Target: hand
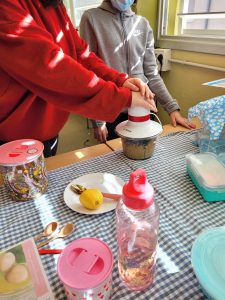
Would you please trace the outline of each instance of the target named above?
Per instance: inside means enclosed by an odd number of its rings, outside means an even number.
[[[132,91],[137,92],[139,91],[142,97],[144,97],[146,99],[153,99],[155,95],[152,93],[147,84],[142,81],[141,79],[137,78],[129,78],[124,82],[123,87],[129,88]]]
[[[97,127],[93,128],[94,135],[95,139],[97,139],[99,141],[104,143],[105,142],[106,142],[108,136],[108,132],[105,122],[101,127]]]
[[[194,129],[197,127],[194,124],[189,122],[186,118],[182,117],[182,116],[178,110],[175,111],[171,112],[170,114],[171,124],[175,127],[176,127],[178,123],[179,124],[184,127],[188,129]]]
[[[143,107],[154,112],[157,112],[157,107],[156,109],[155,101],[152,99],[144,99],[144,97],[139,93],[141,92],[132,92],[132,98],[131,107]]]

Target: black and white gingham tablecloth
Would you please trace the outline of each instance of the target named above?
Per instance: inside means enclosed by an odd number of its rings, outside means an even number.
[[[193,272],[190,257],[192,244],[196,237],[202,230],[212,226],[224,226],[224,202],[209,203],[205,202],[186,173],[185,154],[199,151],[193,143],[194,133],[177,133],[158,139],[153,157],[143,161],[136,161],[127,159],[120,150],[49,172],[49,188],[46,194],[39,198],[25,203],[12,201],[8,196],[4,187],[0,187],[0,251],[12,245],[42,232],[47,223],[52,220],[58,220],[61,225],[71,222],[76,224],[76,229],[74,233],[65,239],[58,239],[51,243],[51,248],[62,248],[75,239],[92,236],[103,240],[109,245],[113,252],[115,261],[113,275],[113,288],[111,300],[164,300],[183,300],[206,299]],[[83,215],[68,209],[63,199],[63,193],[66,186],[74,179],[88,173],[104,172],[116,175],[127,181],[131,172],[138,168],[142,168],[146,170],[148,177],[155,189],[155,198],[160,207],[160,222],[159,245],[156,280],[155,284],[145,291],[133,292],[126,289],[120,281],[117,269],[117,249],[115,227],[115,211],[99,215]],[[57,276],[56,267],[58,255],[46,255],[41,258],[56,300],[66,299],[63,287]]]

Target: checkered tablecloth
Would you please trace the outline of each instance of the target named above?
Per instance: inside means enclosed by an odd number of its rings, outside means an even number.
[[[115,262],[113,274],[113,288],[111,300],[148,300],[152,299],[163,300],[206,299],[193,272],[190,257],[192,244],[197,235],[207,227],[224,225],[224,202],[211,203],[205,202],[186,173],[185,162],[185,154],[197,152],[197,148],[192,141],[194,133],[179,133],[160,138],[157,142],[156,149],[152,158],[142,161],[135,161],[127,159],[120,150],[114,152],[49,172],[49,189],[45,195],[35,200],[24,203],[11,201],[4,187],[0,188],[0,250],[33,236],[42,231],[46,224],[53,220],[57,220],[62,224],[69,222],[76,223],[76,231],[66,239],[58,239],[51,243],[51,248],[62,248],[69,243],[78,238],[92,236],[103,240],[109,245],[113,252]],[[65,187],[74,179],[88,173],[105,172],[116,175],[127,181],[131,172],[138,168],[142,168],[146,170],[148,177],[155,189],[155,198],[160,207],[160,222],[159,245],[157,264],[157,274],[155,284],[145,291],[139,292],[128,291],[120,281],[117,269],[117,246],[115,236],[115,211],[99,215],[82,215],[71,210],[64,204],[63,195]],[[56,300],[66,299],[62,285],[57,276],[56,267],[58,255],[46,255],[41,258]]]

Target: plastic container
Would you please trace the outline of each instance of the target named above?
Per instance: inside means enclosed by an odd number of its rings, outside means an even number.
[[[187,171],[189,175],[204,199],[209,202],[218,201],[225,201],[225,167],[220,160],[218,160],[217,156],[212,153],[202,153],[198,154],[188,154],[186,157]]]
[[[210,131],[206,129],[208,127],[204,127],[198,131],[197,130],[196,136],[197,144],[199,147],[199,151],[202,153],[209,152],[214,153],[218,155],[223,154],[225,154],[225,126],[224,126],[221,134],[219,139],[214,140],[210,139]]]
[[[46,173],[45,163],[43,153],[44,146],[40,141],[27,139],[23,139],[10,142],[0,146],[0,171],[3,178],[4,183],[9,193],[10,197],[14,200],[19,200],[24,201],[36,198],[40,196],[45,192],[48,185],[48,181]]]
[[[225,226],[221,227],[217,227],[208,229],[203,231],[196,239],[193,244],[191,254],[191,258],[193,269],[198,279],[201,286],[202,290],[209,300],[225,300],[225,252]]]
[[[112,277],[113,257],[110,249],[103,241],[93,238],[81,238],[71,243],[64,249],[59,258],[57,268],[58,275],[64,286],[66,294],[68,300],[82,300],[86,299],[90,300],[109,299],[112,285]]]
[[[119,202],[116,209],[116,222],[117,232],[118,254],[118,266],[120,277],[125,286],[132,290],[143,290],[150,286],[155,281],[156,256],[159,222],[159,210],[158,206],[154,200],[154,192],[153,188],[147,180],[145,171],[141,169],[138,169],[130,175],[129,183],[124,184],[122,198]]]

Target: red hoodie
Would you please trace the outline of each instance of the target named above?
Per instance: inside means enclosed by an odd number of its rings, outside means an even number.
[[[65,11],[65,7],[61,5],[56,9],[52,7],[44,8],[39,0],[1,0],[0,5],[0,140],[7,141],[23,138],[33,138],[43,141],[51,138],[57,135],[67,120],[70,111],[86,117],[108,121],[113,121],[123,108],[131,105],[131,93],[128,89],[120,87],[126,79],[126,74],[120,73],[107,67],[102,61],[89,51],[86,42],[79,37]]]

